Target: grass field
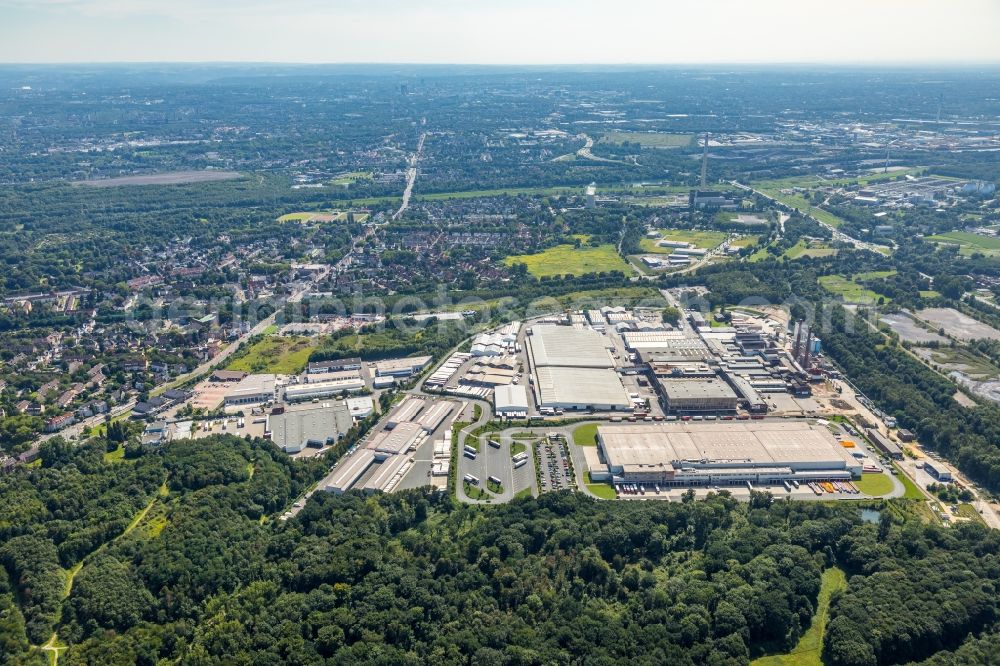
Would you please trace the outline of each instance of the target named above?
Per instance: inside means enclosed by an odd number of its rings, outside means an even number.
[[[298,212],[285,214],[277,218],[277,222],[299,222],[304,224],[312,222],[321,223],[330,223],[347,221],[349,212],[345,211],[332,210],[328,211]],[[370,215],[364,212],[354,212],[355,221],[359,223],[364,222]]]
[[[735,238],[730,241],[730,247],[744,248],[758,243],[761,237],[760,235],[751,235]]]
[[[527,450],[527,446],[524,442],[514,441],[511,445],[511,456],[514,456]]]
[[[283,215],[277,218],[277,221],[282,222],[296,221],[303,222],[311,220],[316,213],[312,212],[297,212]]]
[[[897,471],[897,475],[896,476],[904,486],[905,490],[903,497],[905,499],[912,499],[923,500],[927,498],[917,485],[905,474],[898,467],[894,465]]]
[[[763,657],[752,661],[750,666],[822,666],[821,654],[824,635],[829,616],[830,601],[833,593],[847,589],[847,581],[845,573],[840,568],[833,567],[823,572],[821,579],[821,586],[817,602],[817,608],[809,628],[802,636],[792,651],[786,654]]]
[[[797,259],[803,257],[823,257],[835,255],[838,249],[826,247],[825,245],[814,243],[808,244],[804,241],[800,240],[798,243],[785,251],[784,256],[790,259]]]
[[[667,240],[692,243],[697,247],[711,250],[717,247],[726,240],[728,234],[718,231],[671,229],[658,229],[661,237],[656,239],[644,238],[640,240],[640,246],[643,251],[648,253],[667,254],[672,254],[675,248],[662,247],[657,244],[660,240]]]
[[[819,282],[828,292],[841,296],[846,303],[866,305],[878,303],[880,297],[886,302],[892,300],[866,288],[854,281],[838,275],[827,275],[819,277]]]
[[[596,438],[597,434],[598,424],[588,424],[577,427],[573,432],[574,443],[580,446],[596,446],[597,442]]]
[[[952,231],[943,234],[939,234],[925,237],[925,240],[946,244],[958,245],[960,254],[968,256],[977,252],[990,256],[1000,256],[1000,238],[986,236],[960,231]]]
[[[331,184],[337,186],[348,187],[356,182],[360,180],[369,180],[373,177],[371,172],[354,171],[356,172],[349,172],[338,175],[331,180]]]
[[[637,143],[643,147],[662,148],[681,148],[693,146],[695,141],[694,134],[673,134],[653,132],[609,132],[601,137],[598,143],[614,144]]]
[[[228,365],[226,369],[254,373],[296,374],[303,370],[313,349],[313,342],[308,338],[302,338],[269,336],[260,340],[250,347],[246,354],[235,359]]]
[[[607,483],[587,483],[586,488],[598,498],[610,500],[616,499],[616,493],[613,487]]]
[[[959,516],[984,525],[986,524],[984,519],[978,512],[973,505],[967,503],[963,503],[958,505],[957,513]]]
[[[584,246],[576,249],[573,245],[565,244],[553,247],[536,254],[507,256],[504,261],[509,266],[519,263],[525,263],[530,274],[536,277],[559,275],[581,275],[592,273],[615,271],[630,273],[629,266],[618,254],[614,246],[609,244],[592,247]]]
[[[891,492],[894,486],[891,477],[883,473],[867,473],[862,475],[862,479],[853,482],[863,494],[875,497],[883,496]]]

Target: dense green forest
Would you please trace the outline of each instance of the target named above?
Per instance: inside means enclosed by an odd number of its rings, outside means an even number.
[[[944,650],[970,664],[987,651],[1000,604],[1000,536],[972,523],[945,530],[907,517],[906,504],[894,504],[877,524],[863,521],[856,503],[779,502],[762,493],[741,504],[722,492],[705,501],[612,503],[563,492],[489,508],[458,505],[447,495],[417,490],[386,496],[316,494],[294,520],[273,519],[322,471],[319,463],[291,462],[268,443],[218,436],[196,441],[174,441],[161,450],[134,450],[126,460],[105,460],[103,439],[78,448],[49,449],[41,467],[20,470],[0,481],[0,524],[5,532],[0,557],[7,575],[0,578],[0,664],[44,663],[38,648],[55,631],[68,648],[59,659],[64,664],[322,664],[376,663],[387,664],[745,664],[756,655],[787,652],[811,624],[823,570],[836,565],[848,574],[848,589],[833,599],[824,653],[829,664],[869,666],[925,660]],[[92,525],[110,526],[78,547]]]

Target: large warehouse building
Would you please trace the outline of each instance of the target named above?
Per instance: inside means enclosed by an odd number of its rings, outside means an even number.
[[[753,422],[725,421],[721,422],[673,422],[650,424],[609,424],[598,427],[598,446],[604,462],[599,469],[591,469],[591,476],[612,476],[616,482],[653,483],[665,486],[728,486],[750,484],[771,485],[794,480],[802,482],[861,478],[862,464],[842,448],[826,428],[803,421],[765,421]]]
[[[531,328],[526,339],[530,363],[533,371],[533,386],[538,405],[543,409],[591,409],[599,411],[627,410],[632,408],[632,402],[614,368],[614,362],[608,348],[608,341],[605,336],[591,329],[574,326],[536,325]]]
[[[586,328],[554,325],[536,325],[530,328],[527,338],[529,356],[532,367],[546,367],[553,366],[587,368],[613,368],[614,364],[607,345],[607,338],[594,330]]]
[[[541,367],[536,369],[535,385],[540,407],[560,409],[591,409],[599,411],[620,411],[632,409],[632,400],[624,388],[618,375],[614,370],[604,368]]]
[[[344,401],[304,409],[288,408],[282,413],[268,416],[266,428],[271,434],[272,441],[286,453],[298,453],[308,446],[319,448],[336,442],[353,424],[352,417]]]

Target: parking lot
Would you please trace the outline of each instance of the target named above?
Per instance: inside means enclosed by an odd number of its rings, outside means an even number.
[[[561,436],[557,438],[547,437],[540,442],[536,448],[537,453],[536,461],[539,466],[542,492],[575,488],[573,471],[565,439]]]
[[[463,480],[468,473],[480,481],[475,487],[486,492],[486,498],[497,501],[509,501],[519,492],[535,486],[534,469],[532,464],[524,464],[515,469],[512,450],[517,441],[524,445],[529,463],[531,459],[531,445],[523,441],[494,433],[489,436],[484,436],[479,440],[478,451],[474,458],[460,451],[458,458],[458,476],[460,487],[465,487]],[[499,493],[496,486],[488,482],[490,476],[500,480]],[[472,445],[474,440],[470,437],[466,443]],[[494,446],[489,443],[492,439],[499,446]]]

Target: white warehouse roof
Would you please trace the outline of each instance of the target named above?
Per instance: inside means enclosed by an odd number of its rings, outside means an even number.
[[[603,368],[541,367],[536,369],[536,382],[540,405],[546,407],[582,408],[593,407],[597,409],[632,409],[632,402],[615,370]]]
[[[505,386],[496,386],[494,393],[495,412],[527,412],[529,406],[526,388],[522,385],[507,385]]]
[[[546,325],[538,325],[531,328],[531,335],[527,338],[534,367],[557,366],[588,368],[613,368],[613,362],[607,347],[607,338],[594,330],[577,327]]]

